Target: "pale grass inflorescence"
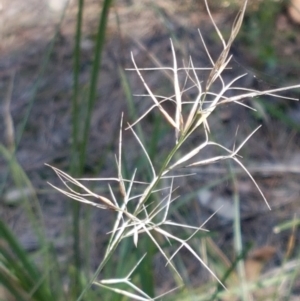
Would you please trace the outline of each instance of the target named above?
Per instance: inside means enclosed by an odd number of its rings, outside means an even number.
[[[173,183],[175,178],[174,171],[180,168],[199,167],[222,160],[230,159],[239,164],[251,179],[269,208],[269,205],[258,185],[241,161],[238,152],[258,129],[254,130],[239,146],[231,150],[215,142],[209,140],[209,134],[210,130],[208,122],[209,117],[219,105],[232,102],[245,106],[242,101],[247,98],[265,94],[277,97],[285,98],[275,93],[285,90],[299,87],[299,85],[264,91],[259,91],[233,86],[243,75],[236,78],[226,84],[221,74],[230,62],[229,50],[241,26],[247,3],[246,0],[234,23],[230,37],[227,44],[213,19],[207,5],[207,10],[212,22],[223,45],[223,50],[216,62],[211,57],[200,32],[200,37],[212,66],[205,83],[201,83],[197,75],[197,71],[209,68],[195,68],[191,58],[187,67],[179,68],[177,63],[175,51],[171,40],[171,46],[173,57],[173,67],[146,68],[142,69],[138,67],[132,54],[133,69],[139,76],[153,103],[150,109],[143,114],[137,121],[127,127],[138,141],[151,169],[152,179],[148,184],[136,179],[136,169],[133,173],[131,179],[124,179],[122,172],[122,148],[123,144],[122,135],[123,117],[121,118],[118,155],[116,159],[119,175],[115,178],[86,179],[88,178],[75,179],[61,170],[51,166],[66,188],[66,190],[53,186],[58,191],[75,200],[102,209],[108,209],[116,213],[115,223],[110,233],[111,237],[103,259],[93,279],[92,283],[137,300],[155,300],[133,284],[130,278],[143,257],[132,269],[125,278],[95,280],[98,276],[122,240],[127,237],[132,237],[134,245],[139,248],[139,235],[146,234],[151,239],[172,269],[180,276],[172,260],[181,248],[186,248],[213,276],[222,285],[222,283],[191,246],[188,241],[199,231],[205,231],[204,224],[196,226],[176,223],[168,219],[169,210],[175,200]],[[134,130],[134,125],[142,120],[151,110],[157,108],[175,132],[174,146],[159,168],[155,167],[150,158],[145,147]],[[174,88],[174,97],[162,97],[154,94],[149,87],[141,74],[141,70],[167,70],[172,72]],[[111,196],[107,197],[95,193],[85,186],[82,182],[94,180],[106,182],[118,182],[122,198],[118,201],[110,185],[108,185]],[[189,136],[200,128],[203,128],[206,139],[176,160],[174,155],[182,148]],[[220,147],[224,154],[203,160],[194,159],[208,145]],[[149,197],[158,192],[162,180],[171,182],[168,186],[163,188],[168,194],[156,204],[149,206]],[[175,241],[177,246],[172,255],[167,254],[155,237],[160,234],[168,241]],[[170,230],[177,227],[194,230],[188,239],[183,240]],[[183,94],[191,88],[197,88],[198,94],[196,98],[192,103],[183,101]],[[185,72],[187,78],[193,83],[191,87],[181,87],[178,72]],[[172,101],[175,105],[175,117],[171,116],[161,104],[166,101]],[[212,86],[217,80],[222,84],[218,93],[210,91]],[[112,286],[119,283],[127,284],[131,288],[127,291],[116,288]],[[241,94],[226,98],[225,93],[230,90],[234,90]],[[134,185],[145,187],[142,193],[134,194]],[[96,198],[98,202],[91,201],[90,198]]]

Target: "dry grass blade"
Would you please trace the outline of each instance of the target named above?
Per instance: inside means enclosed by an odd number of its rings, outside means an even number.
[[[122,196],[125,196],[126,192],[125,186],[122,174],[122,134],[123,118],[123,114],[122,112],[120,124],[119,142],[119,154],[117,163],[118,169],[118,177],[120,182],[119,183],[120,193],[121,191]]]
[[[248,0],[245,1],[241,10],[236,18],[236,20],[234,23],[229,40],[228,40],[227,44],[225,43],[223,38],[220,32],[211,15],[207,2],[207,0],[205,0],[206,7],[212,22],[213,23],[220,38],[223,44],[224,48],[219,57],[215,63],[208,77],[206,84],[205,90],[207,91],[216,79],[220,75],[227,65],[230,59],[227,59],[230,48],[240,29],[244,16]]]
[[[216,275],[207,265],[198,255],[188,243],[184,240],[180,239],[176,236],[175,236],[160,228],[155,228],[154,230],[163,235],[164,237],[175,240],[176,241],[181,243],[183,245],[178,248],[180,248],[183,246],[201,263],[210,273],[226,291],[226,287],[224,285]],[[195,231],[198,231],[202,229],[199,229]],[[169,260],[168,262],[170,263]]]
[[[15,132],[13,119],[10,110],[10,108],[12,97],[13,88],[14,84],[15,72],[13,72],[10,79],[8,89],[6,95],[4,99],[3,111],[5,128],[5,133],[4,133],[7,146],[8,149],[13,153],[15,149]]]
[[[153,299],[131,282],[131,276],[140,264],[146,255],[145,253],[141,258],[127,275],[126,277],[118,279],[110,279],[98,281],[95,281],[94,284],[102,286],[107,288],[115,292],[123,295],[129,297],[133,298],[136,300],[153,300]],[[123,290],[108,286],[105,285],[121,284],[119,283],[123,283],[126,284],[139,294],[140,295]]]
[[[73,193],[68,192],[55,186],[48,182],[49,185],[58,191],[70,198],[79,202],[90,205],[97,208],[104,209],[110,209],[114,208],[114,207],[110,205],[106,205],[100,204],[96,202],[93,202],[88,200],[84,197],[80,196],[79,194],[77,195]]]
[[[135,132],[131,126],[130,129],[134,135],[136,139],[140,145],[147,159],[147,161],[148,161],[151,168],[152,174],[154,179],[155,177],[156,179],[156,173],[154,167],[148,154],[147,151],[141,141],[138,136]]]
[[[210,104],[209,107],[199,112],[200,113],[200,117],[193,128],[189,131],[192,132],[202,124],[207,125],[207,120],[211,113],[214,111],[218,104],[220,100],[223,96],[226,91],[231,87],[231,85],[244,76],[244,74],[237,77],[230,82],[226,85],[223,86],[222,90],[218,93]],[[229,99],[233,102],[237,100],[233,97]],[[241,99],[243,98],[242,96]]]
[[[173,81],[175,91],[176,105],[176,111],[175,120],[176,126],[175,130],[176,144],[178,141],[179,135],[182,130],[183,122],[181,113],[182,109],[181,94],[179,82],[178,77],[177,61],[175,52],[172,40],[170,40],[173,58],[173,71],[174,77]]]
[[[255,91],[248,93],[236,96],[230,97],[230,101],[236,101],[247,98],[251,98],[262,95],[268,95],[281,98],[283,96],[274,94],[274,93],[288,90],[300,88],[300,84],[296,85],[273,89],[262,91]],[[298,100],[300,99],[290,98],[293,100]]]
[[[271,208],[267,200],[259,186],[251,174],[248,170],[238,159],[233,157],[232,159],[238,163],[244,170],[252,181],[256,187],[266,204],[269,210],[271,210]]]
[[[156,105],[157,105],[159,109],[162,113],[166,119],[175,129],[179,130],[181,129],[177,128],[177,124],[176,123],[171,117],[163,108],[158,101],[155,96],[152,92],[150,88],[148,86],[140,72],[136,64],[132,52],[131,54],[132,62],[133,62],[135,69],[140,78],[144,85],[147,91]]]
[[[204,142],[202,143],[197,147],[196,147],[191,151],[187,154],[182,157],[172,165],[168,168],[169,171],[177,167],[186,162],[192,158],[196,155],[205,147],[210,144],[208,140],[208,135],[206,130],[205,129],[205,134],[206,138]]]
[[[53,169],[58,176],[69,191],[65,191],[49,183],[52,187],[71,198],[80,202],[104,209],[108,209],[117,210],[119,209],[107,198],[103,196],[94,193],[85,186],[64,172],[50,165],[46,164],[48,166]],[[72,184],[86,192],[87,193],[80,193],[73,189],[68,185],[68,183],[72,183]],[[104,204],[101,204],[87,200],[86,197],[92,197],[97,199],[99,200]]]
[[[184,128],[184,132],[186,133],[190,128],[192,124],[198,109],[202,110],[201,97],[202,99],[202,90],[201,83],[200,83],[193,64],[192,59],[190,59],[191,64],[192,68],[196,81],[197,82],[195,86],[198,88],[198,95],[196,99],[193,103],[193,105],[188,117]]]

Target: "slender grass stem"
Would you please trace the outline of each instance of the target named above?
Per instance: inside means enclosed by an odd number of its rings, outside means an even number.
[[[71,158],[71,166],[70,166],[72,174],[77,176],[81,175],[78,152],[80,144],[79,143],[79,127],[80,123],[79,114],[79,84],[80,64],[80,60],[81,52],[80,47],[82,32],[82,20],[84,8],[84,0],[78,0],[78,9],[76,27],[75,45],[74,52],[73,75],[73,86],[72,109],[72,135]],[[80,285],[80,273],[79,273],[81,265],[80,234],[80,209],[81,205],[79,202],[75,202],[72,204],[73,238],[73,243],[74,265],[78,272],[74,273],[73,286],[74,296],[78,296],[81,290]]]
[[[99,21],[99,25],[97,31],[96,39],[96,43],[94,51],[94,59],[92,68],[91,72],[90,85],[88,97],[87,110],[87,114],[84,125],[83,133],[82,142],[80,146],[80,153],[79,162],[80,170],[83,170],[86,158],[87,145],[89,137],[90,124],[91,120],[92,112],[94,107],[95,101],[97,94],[97,89],[99,73],[99,67],[101,63],[103,48],[104,48],[106,28],[108,20],[109,11],[112,4],[113,0],[105,0],[103,3],[101,16]]]

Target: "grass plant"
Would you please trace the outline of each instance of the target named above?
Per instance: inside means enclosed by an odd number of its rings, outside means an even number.
[[[80,45],[82,38],[82,22],[84,7],[84,0],[78,0],[78,8],[74,54],[74,68],[72,108],[72,139],[71,162],[71,173],[77,176],[81,176],[83,172],[86,161],[86,156],[89,137],[91,118],[95,102],[99,73],[99,67],[101,60],[105,39],[106,28],[109,11],[112,1],[110,0],[104,0],[102,8],[102,13],[100,18],[96,38],[96,43],[94,51],[94,58],[90,78],[90,83],[87,100],[84,102],[84,106],[87,107],[87,112],[82,119],[79,113],[80,111],[80,92],[79,85],[80,63],[81,56]],[[76,269],[81,270],[81,258],[80,243],[81,239],[80,234],[80,203],[76,202],[73,205],[73,232],[74,242],[73,246],[74,252],[74,265]],[[74,273],[74,296],[78,295],[81,289],[80,284],[79,273]]]
[[[51,246],[44,242],[42,251],[47,254],[42,273],[33,259],[23,250],[5,224],[0,221],[0,280],[4,288],[17,300],[187,300],[215,300],[240,297],[244,300],[250,300],[252,292],[287,279],[294,281],[299,272],[296,268],[299,260],[288,262],[279,273],[250,283],[245,279],[244,260],[248,251],[242,244],[240,208],[238,189],[234,190],[235,214],[234,230],[236,259],[231,265],[213,243],[205,225],[212,216],[202,224],[191,224],[181,218],[181,222],[172,220],[179,208],[183,208],[193,196],[177,196],[177,185],[183,177],[192,179],[194,170],[206,165],[224,161],[230,162],[228,175],[223,179],[231,179],[236,188],[235,176],[231,168],[232,163],[238,165],[249,177],[259,192],[266,206],[270,207],[263,193],[243,162],[239,152],[260,127],[254,129],[241,144],[230,149],[214,141],[209,125],[210,117],[220,106],[231,103],[253,109],[245,104],[244,100],[263,95],[289,99],[278,94],[283,91],[300,87],[300,85],[260,91],[239,86],[238,82],[244,75],[239,76],[228,82],[221,74],[230,67],[230,49],[241,27],[248,0],[244,2],[233,24],[229,39],[225,41],[211,14],[206,0],[206,8],[223,48],[217,59],[213,59],[200,32],[199,37],[211,63],[211,67],[195,67],[192,59],[179,66],[176,49],[170,39],[173,63],[171,67],[139,68],[132,53],[133,68],[127,72],[135,72],[147,93],[144,98],[152,101],[150,108],[139,117],[135,109],[126,73],[120,67],[119,73],[130,109],[130,117],[136,120],[124,127],[123,115],[120,119],[119,148],[116,157],[117,175],[113,178],[83,178],[91,119],[96,97],[100,63],[104,45],[108,14],[112,0],[103,1],[102,11],[97,32],[87,100],[84,104],[87,113],[82,121],[80,114],[82,103],[80,99],[82,93],[79,81],[81,52],[80,48],[84,0],[78,0],[78,9],[74,55],[72,113],[72,144],[69,174],[53,166],[48,165],[56,174],[63,184],[63,188],[52,185],[59,192],[74,200],[73,209],[73,261],[70,268],[71,285],[65,290],[58,264]],[[80,204],[90,205],[92,209],[105,210],[114,217],[114,222],[102,261],[93,275],[89,276],[88,258],[82,259],[81,240],[89,236],[88,224],[85,228],[87,235],[80,236]],[[184,288],[185,282],[190,275],[180,255],[182,248],[199,263],[199,268],[207,268],[212,280],[201,288],[188,290]],[[173,277],[174,288],[156,297],[155,277],[153,266],[154,257],[158,254],[165,259],[166,268]],[[149,71],[162,72],[172,79],[173,89],[172,95],[157,95],[148,85],[143,74]],[[124,130],[130,131],[140,147],[140,163],[132,171],[126,163],[126,142],[123,138]],[[0,152],[7,158],[13,175],[20,175],[14,179],[31,187],[30,182],[14,158],[6,149],[1,147]],[[160,154],[158,161],[155,157],[162,131],[169,134],[171,128],[174,133],[174,142],[166,154]],[[149,138],[143,131],[141,123],[154,110],[159,113],[154,126],[153,136]],[[207,146],[217,148],[220,154],[207,158],[200,157]],[[13,149],[17,148],[34,101],[33,97],[16,143]],[[89,187],[101,182],[108,193],[96,193]],[[233,275],[242,280],[235,285],[227,288],[226,282]],[[192,89],[197,89],[197,96],[190,102],[184,96]],[[165,103],[171,103],[175,109],[171,113]],[[53,43],[44,62],[48,64]],[[198,144],[191,147],[190,139],[196,140]],[[32,214],[32,222],[38,222]],[[288,223],[279,227],[290,227]],[[41,73],[46,69],[43,63]],[[39,85],[34,88],[34,96]],[[113,258],[117,254],[117,263]]]
[[[14,235],[4,222],[0,221],[0,239],[1,243],[0,252],[0,300],[57,300],[62,299],[58,296],[62,291],[62,286],[57,286],[58,280],[55,285],[50,285],[52,273],[50,272],[53,268],[50,263],[50,259],[52,252],[50,252],[50,245],[45,236],[43,219],[39,202],[34,188],[30,179],[18,161],[16,155],[30,116],[36,100],[36,96],[42,83],[42,79],[46,72],[49,64],[64,16],[64,11],[56,27],[52,38],[42,59],[40,67],[37,74],[37,78],[30,90],[30,98],[23,118],[18,128],[15,128],[13,122],[9,109],[10,100],[12,99],[7,99],[8,105],[8,109],[5,113],[6,127],[6,135],[9,142],[7,147],[1,143],[0,146],[0,153],[7,163],[7,170],[5,170],[0,187],[0,195],[4,197],[4,190],[9,178],[13,180],[15,190],[18,195],[17,200],[24,209],[31,225],[37,238],[42,251],[41,256],[44,273],[34,264],[32,258],[27,253],[16,239]],[[11,88],[13,90],[13,79],[12,77]],[[13,91],[11,91],[8,96],[10,98]],[[52,288],[57,288],[55,294]]]
[[[152,287],[147,287],[141,280],[142,291],[133,281],[135,272],[147,256],[151,258],[145,262],[153,262],[153,252],[146,253],[140,257],[124,277],[105,279],[98,279],[99,275],[103,271],[113,255],[123,242],[127,244],[131,237],[132,249],[136,248],[136,252],[146,244],[150,250],[156,248],[165,259],[166,263],[180,279],[181,276],[173,260],[181,249],[185,248],[199,263],[199,267],[204,266],[220,286],[225,287],[219,278],[200,256],[192,246],[192,238],[200,231],[206,231],[204,227],[206,223],[199,225],[189,225],[169,220],[169,210],[177,200],[174,184],[177,177],[189,176],[188,168],[202,166],[224,160],[232,160],[243,169],[253,182],[265,202],[266,206],[270,207],[263,193],[240,159],[239,152],[249,139],[254,135],[258,128],[253,131],[238,147],[230,149],[210,140],[209,117],[220,105],[233,102],[245,106],[242,100],[261,95],[271,95],[275,97],[285,98],[276,93],[286,90],[299,87],[299,85],[288,87],[261,91],[235,86],[242,75],[227,83],[222,77],[222,73],[227,67],[231,58],[229,50],[238,33],[242,23],[247,3],[245,1],[235,21],[228,42],[224,40],[220,31],[215,23],[207,5],[209,15],[223,46],[223,50],[217,60],[213,60],[199,30],[201,40],[212,65],[208,73],[207,80],[203,83],[199,80],[198,71],[207,72],[207,68],[195,67],[191,58],[187,66],[179,67],[175,50],[171,39],[173,62],[173,67],[145,68],[139,68],[132,54],[133,69],[138,75],[147,92],[146,96],[152,100],[153,106],[141,116],[132,124],[128,124],[126,129],[131,131],[139,144],[142,152],[148,163],[151,174],[151,181],[145,182],[137,178],[138,170],[133,170],[130,178],[124,177],[123,163],[123,150],[127,147],[122,137],[123,127],[123,116],[120,123],[119,150],[116,159],[118,174],[115,178],[75,178],[51,165],[51,167],[63,183],[64,189],[51,185],[57,190],[75,201],[108,211],[115,215],[115,223],[110,233],[110,239],[103,259],[91,280],[77,300],[81,300],[92,284],[136,300],[153,300],[163,296],[154,297]],[[158,167],[154,164],[145,147],[134,128],[152,109],[158,109],[163,119],[175,132],[175,143]],[[174,95],[170,97],[157,95],[152,91],[146,82],[142,73],[149,70],[164,71],[171,71],[173,78]],[[96,194],[85,185],[86,181],[94,181],[107,182],[111,196]],[[216,156],[206,159],[199,160],[197,157],[206,146],[214,146],[223,150],[223,155]],[[190,137],[198,134],[202,128],[206,139],[187,152],[184,147]],[[238,196],[236,195],[236,209],[237,213],[236,232],[236,251],[242,253],[242,247],[239,227],[239,209]],[[183,94],[195,86],[198,90],[198,96],[191,102],[183,101]],[[175,105],[175,116],[171,115],[163,106],[167,100]],[[182,238],[176,233],[181,228],[191,232],[187,237]],[[178,76],[182,71],[186,74],[185,82],[181,83]],[[119,186],[118,191],[113,191],[111,183],[117,182]],[[219,92],[215,92],[215,82],[222,84]],[[243,272],[243,265],[241,260],[238,264],[241,276]],[[151,276],[147,277],[147,273],[144,269],[144,278],[151,282]],[[228,91],[232,91],[236,94],[230,97],[226,96]],[[244,288],[243,299],[247,300],[246,288]],[[158,197],[163,191],[165,195],[163,198]],[[165,242],[173,242],[167,248]],[[123,198],[116,197],[119,193]],[[148,238],[145,243],[144,236]],[[176,155],[180,154],[179,160]]]

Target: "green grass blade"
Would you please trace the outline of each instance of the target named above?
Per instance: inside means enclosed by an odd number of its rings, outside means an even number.
[[[237,184],[237,181],[234,173],[232,169],[230,164],[230,173],[232,177],[232,181],[234,194],[233,196],[234,200],[234,227],[233,231],[234,235],[234,247],[236,254],[242,254],[243,252],[243,246],[241,228],[240,202]],[[247,291],[246,290],[247,283],[246,282],[246,278],[244,262],[243,258],[239,258],[241,259],[237,262],[237,271],[239,276],[242,294],[241,293],[243,301],[247,301],[249,300]]]
[[[72,133],[71,166],[71,173],[77,176],[81,174],[78,151],[80,146],[79,142],[79,128],[80,124],[79,109],[79,85],[80,63],[80,59],[81,51],[80,46],[82,34],[82,23],[84,4],[84,0],[78,0],[78,9],[76,27],[75,45],[74,52],[73,75],[73,86],[72,109]],[[72,285],[71,290],[74,295],[74,297],[79,295],[81,290],[80,285],[80,272],[79,274],[81,263],[80,238],[80,224],[79,219],[80,209],[80,205],[77,201],[72,204],[73,222],[73,243],[74,265],[78,271],[78,273],[73,273]]]
[[[109,10],[113,1],[114,0],[105,0],[103,3],[101,16],[99,22],[96,38],[96,45],[94,51],[94,57],[93,64],[91,72],[89,93],[87,107],[87,115],[85,120],[81,147],[80,150],[80,156],[79,160],[80,164],[80,170],[84,170],[83,169],[85,162],[87,146],[89,136],[90,124],[92,113],[94,106],[95,101],[97,94],[97,88],[99,73],[99,67],[101,63],[102,54],[105,42],[105,38],[106,28],[108,20]]]
[[[36,196],[34,188],[31,183],[25,172],[19,164],[16,159],[14,155],[1,144],[0,145],[0,153],[6,161],[9,168],[10,173],[14,181],[16,187],[21,190],[25,188],[30,188],[32,198],[30,198],[24,194],[22,197],[24,201],[25,208],[27,212],[29,219],[41,245],[45,245],[47,243],[45,242],[44,225],[40,205]],[[38,216],[37,218],[36,212],[38,212]]]
[[[78,152],[79,142],[78,144],[79,132],[80,121],[79,114],[79,81],[80,67],[81,47],[80,47],[82,35],[82,22],[84,6],[84,0],[78,0],[78,10],[76,26],[75,46],[74,51],[73,74],[73,86],[72,109],[72,153],[71,166],[72,170],[71,171],[73,174],[79,171],[78,168]]]
[[[4,223],[0,220],[0,235],[1,241],[6,242],[0,246],[1,262],[2,263],[1,267],[0,278],[6,278],[3,283],[10,292],[14,295],[28,295],[32,296],[32,300],[41,300],[48,301],[55,300],[52,295],[46,281],[45,282],[46,277],[42,277],[42,275],[31,261],[26,252],[19,244],[11,232]],[[3,268],[6,267],[6,270]]]
[[[84,119],[83,125],[83,132],[82,137],[78,137],[79,135],[80,118],[79,113],[79,83],[80,61],[80,51],[82,20],[84,5],[84,0],[78,0],[78,10],[76,28],[75,46],[74,53],[74,79],[72,109],[72,135],[73,139],[72,144],[72,153],[71,170],[73,175],[80,176],[83,172],[85,163],[90,127],[90,123],[96,97],[99,72],[99,67],[101,63],[101,58],[104,46],[106,28],[109,11],[112,1],[105,0],[102,7],[102,13],[99,21],[99,25],[96,38],[96,45],[94,51],[94,59],[91,72],[89,93],[87,103],[87,114]],[[73,236],[74,242],[73,246],[75,267],[79,270],[81,265],[80,236],[80,202],[73,202]],[[75,273],[75,277],[73,285],[74,293],[77,296],[81,293],[79,273]]]

